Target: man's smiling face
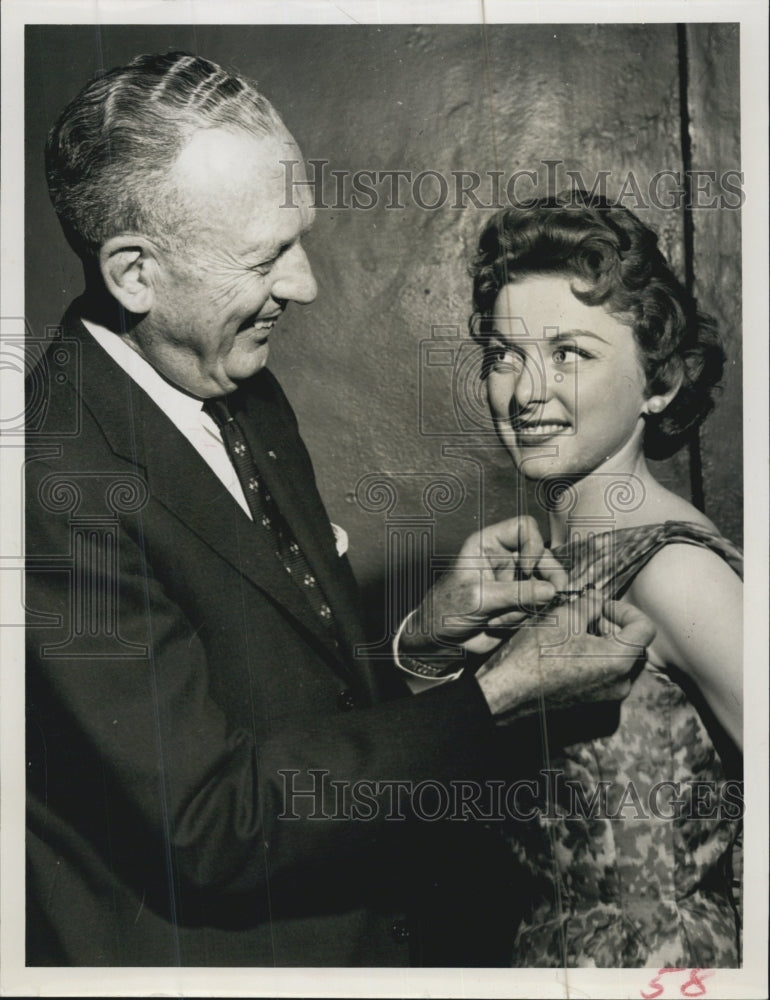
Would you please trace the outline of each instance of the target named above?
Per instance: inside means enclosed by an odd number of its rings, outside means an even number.
[[[300,240],[313,222],[313,210],[305,187],[298,188],[287,201],[284,169],[281,160],[302,158],[289,133],[260,136],[217,128],[197,131],[183,149],[173,167],[171,179],[189,225],[173,236],[180,249],[158,249],[153,280],[153,306],[129,336],[130,343],[166,378],[201,399],[227,393],[267,364],[269,332],[289,301],[308,303],[316,297],[316,284]]]

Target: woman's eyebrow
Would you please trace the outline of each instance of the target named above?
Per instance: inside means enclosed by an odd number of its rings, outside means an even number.
[[[589,337],[598,340],[603,343],[609,345],[610,342],[593,331],[581,329],[574,329],[563,331],[558,329],[553,337],[548,339],[555,341],[561,341],[572,340],[578,337]]]
[[[488,329],[484,334],[486,339],[496,338],[507,345],[515,346],[530,343],[542,342],[546,340],[550,342],[560,342],[573,340],[579,337],[588,337],[609,345],[609,341],[592,331],[580,328],[566,330],[562,330],[555,326],[548,326],[543,328],[543,335],[548,331],[555,331],[552,336],[544,335],[538,338],[530,333],[506,335],[495,326]]]
[[[508,347],[520,347],[522,343],[526,342],[527,338],[521,337],[509,337],[496,327],[491,327],[484,331],[483,336],[486,341],[494,340],[498,341]]]

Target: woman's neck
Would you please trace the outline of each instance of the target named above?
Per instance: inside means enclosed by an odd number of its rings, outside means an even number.
[[[590,526],[592,531],[607,531],[626,526],[644,523],[645,517],[644,509],[651,496],[662,489],[650,472],[640,445],[621,450],[588,475],[572,479],[566,476],[563,482],[555,479],[544,492],[548,499],[548,511],[551,547],[564,544]]]

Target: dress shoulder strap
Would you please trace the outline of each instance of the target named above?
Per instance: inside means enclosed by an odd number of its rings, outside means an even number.
[[[581,590],[590,587],[602,591],[606,598],[620,598],[640,570],[664,547],[671,544],[689,544],[709,549],[724,559],[742,579],[743,573],[743,558],[739,549],[716,532],[694,523],[681,521],[668,521],[662,523],[630,527],[586,536],[558,549],[554,553],[570,572],[570,589]]]

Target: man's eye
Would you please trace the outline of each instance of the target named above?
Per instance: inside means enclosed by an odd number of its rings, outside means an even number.
[[[271,259],[260,263],[249,268],[249,270],[260,275],[266,275],[271,269],[278,258],[273,258]]]

